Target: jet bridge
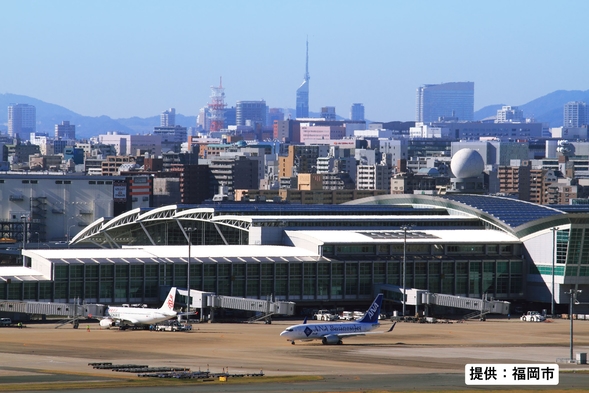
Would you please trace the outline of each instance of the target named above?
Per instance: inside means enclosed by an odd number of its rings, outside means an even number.
[[[203,313],[206,307],[212,310],[220,308],[254,312],[261,313],[261,316],[253,318],[256,320],[260,320],[264,319],[268,322],[270,316],[275,314],[286,315],[294,315],[295,311],[295,302],[276,301],[270,296],[266,300],[260,299],[236,297],[217,295],[211,292],[206,292],[190,289],[191,310],[195,310],[200,309],[201,320],[204,316]],[[177,289],[180,297],[175,300],[186,303],[188,292],[186,289]],[[210,317],[214,317],[214,312],[212,312]]]
[[[431,306],[435,305],[469,310],[473,311],[472,315],[480,316],[491,313],[507,315],[509,313],[510,303],[505,301],[491,300],[434,293],[425,290],[413,288],[406,288],[405,291],[407,304],[415,306]],[[393,292],[401,294],[402,299],[403,288],[399,286],[388,284],[382,284],[377,286],[377,290]]]
[[[25,314],[31,316],[59,316],[67,318],[60,321],[57,328],[70,323],[77,329],[79,324],[79,319],[86,318],[91,318],[94,316],[103,316],[107,307],[102,304],[89,304],[69,303],[43,302],[2,300],[0,303],[0,312],[15,314]]]
[[[214,308],[223,308],[259,312],[264,315],[258,319],[266,319],[273,314],[294,315],[295,309],[295,303],[293,302],[275,301],[270,298],[266,300],[214,295],[210,295],[207,300],[207,306]]]
[[[100,304],[87,304],[67,303],[45,302],[13,301],[7,300],[2,300],[0,303],[0,312],[15,313],[34,315],[81,317],[103,316],[107,306]]]

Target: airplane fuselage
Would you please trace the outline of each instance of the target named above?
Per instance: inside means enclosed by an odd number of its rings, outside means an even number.
[[[366,332],[373,330],[379,327],[380,323],[341,322],[343,323],[309,323],[296,325],[289,327],[280,334],[288,340],[305,340],[322,339],[323,337],[330,336],[361,335]]]
[[[119,307],[109,307],[107,313],[113,320],[121,321],[124,324],[139,324],[146,325],[153,324],[167,320],[176,316],[177,312],[163,312],[159,309],[145,308]]]

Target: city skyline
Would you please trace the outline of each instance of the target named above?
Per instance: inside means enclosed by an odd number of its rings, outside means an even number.
[[[309,68],[314,80],[309,96],[309,110],[317,113],[324,106],[334,106],[338,115],[347,117],[352,103],[364,103],[366,118],[374,121],[415,120],[415,93],[424,84],[471,81],[475,83],[475,111],[487,105],[500,104],[517,106],[556,90],[587,90],[589,82],[580,78],[587,55],[578,49],[579,41],[569,37],[581,37],[584,9],[589,11],[589,3],[575,2],[575,13],[557,3],[548,1],[496,2],[485,4],[457,1],[413,3],[374,1],[360,7],[350,1],[282,2],[257,1],[250,3],[230,2],[231,6],[183,1],[167,3],[130,1],[124,2],[24,1],[3,3],[6,20],[0,27],[5,36],[20,37],[5,42],[5,52],[10,54],[2,64],[3,92],[29,96],[60,105],[87,116],[107,115],[113,118],[146,117],[158,115],[163,109],[173,107],[181,114],[193,116],[210,101],[210,89],[223,76],[227,106],[234,106],[236,102],[264,100],[271,107],[294,109],[296,93],[305,69],[305,40],[309,39]],[[563,59],[562,53],[574,53],[575,57]],[[567,29],[550,28],[566,24]],[[497,9],[509,9],[498,15]]]

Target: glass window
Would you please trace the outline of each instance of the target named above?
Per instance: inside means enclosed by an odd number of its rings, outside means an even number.
[[[276,277],[287,277],[288,275],[288,265],[285,263],[276,263],[275,268],[276,273]]]
[[[24,295],[23,300],[35,301],[37,297],[37,283],[35,282],[25,282],[24,285]]]
[[[81,280],[83,277],[84,266],[82,265],[70,265],[70,278],[73,280]]]
[[[247,264],[247,273],[248,279],[251,278],[259,278],[260,274],[260,268],[259,264],[251,263],[249,264]]]
[[[85,268],[86,274],[86,278],[88,279],[93,278],[97,278],[98,276],[98,266],[96,265],[86,265]]]
[[[568,246],[569,232],[568,230],[558,230],[556,238],[557,245],[556,256],[556,264],[566,264],[566,258]]]
[[[116,277],[119,278],[124,278],[128,277],[128,272],[129,270],[128,265],[115,265]]]
[[[114,278],[114,265],[100,265],[100,277],[101,279]]]
[[[290,283],[289,292],[289,296],[297,296],[295,297],[301,296],[301,289],[302,281],[299,275],[299,279],[293,279],[291,276]]]
[[[40,292],[39,297],[39,301],[51,301],[52,297],[52,293],[53,285],[51,282],[41,282],[39,288]]]
[[[55,268],[55,280],[66,280],[68,277],[68,266],[66,265],[56,265]]]
[[[245,264],[233,264],[232,267],[233,275],[234,277],[238,277],[240,278],[245,277]]]
[[[58,300],[65,300],[67,297],[67,283],[57,283],[56,281],[55,286],[55,299]]]
[[[107,282],[105,282],[101,283],[100,288],[100,298],[104,300],[109,301],[113,298],[114,292],[114,283],[111,281]]]

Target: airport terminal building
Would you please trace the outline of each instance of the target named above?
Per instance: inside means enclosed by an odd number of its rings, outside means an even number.
[[[227,203],[203,205],[174,205],[157,208],[138,208],[112,218],[102,218],[89,225],[73,239],[69,249],[23,250],[25,267],[0,267],[0,299],[69,302],[79,299],[87,303],[119,304],[124,303],[159,304],[161,288],[174,286],[193,289],[222,295],[260,299],[273,295],[276,299],[295,302],[298,307],[324,307],[366,304],[377,291],[394,286],[420,289],[435,293],[477,298],[486,297],[514,302],[536,302],[550,307],[553,292],[557,309],[567,313],[570,289],[581,289],[580,302],[589,297],[589,208],[581,206],[544,206],[498,196],[454,194],[439,196],[406,194],[370,197],[342,205],[300,205],[277,203]],[[385,298],[400,303],[400,293],[385,292]]]

